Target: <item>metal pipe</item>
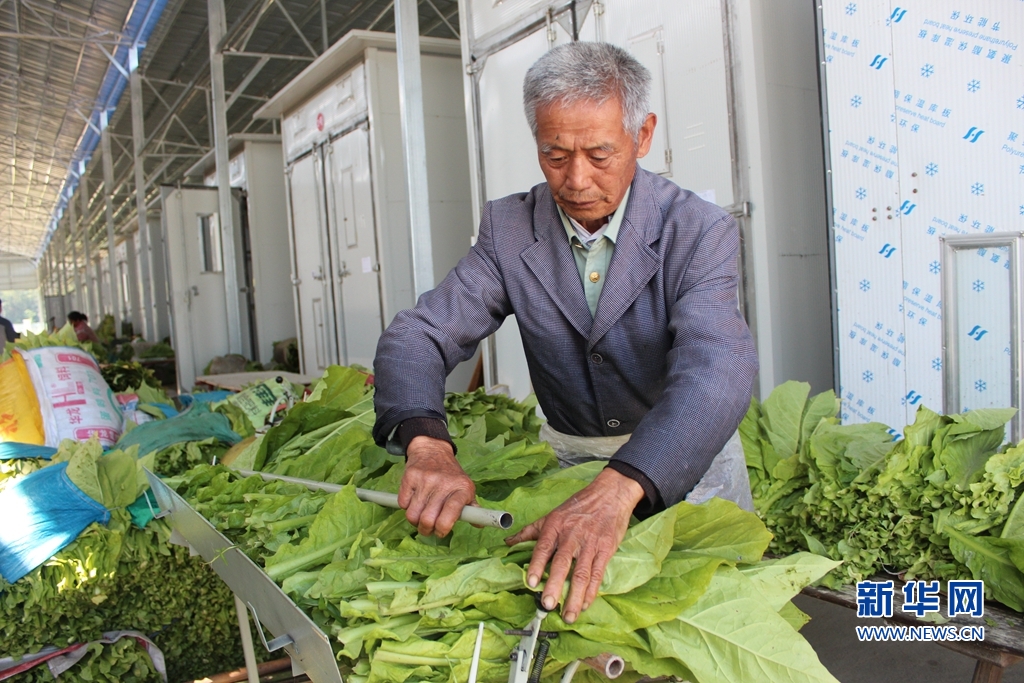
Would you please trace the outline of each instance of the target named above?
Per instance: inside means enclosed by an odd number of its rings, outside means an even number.
[[[228,128],[226,116],[226,91],[223,66],[224,54],[217,48],[226,30],[226,18],[223,0],[208,0],[207,5],[208,10],[212,114],[221,239],[222,265],[224,283],[229,353],[242,354],[241,312],[240,308],[232,198],[230,182]]]
[[[411,235],[414,295],[418,298],[434,287],[434,266],[430,217],[428,178],[420,47],[418,8],[417,0],[396,0],[394,5],[400,102],[400,115],[408,197],[409,225]]]
[[[129,52],[131,121],[132,125],[133,159],[137,217],[139,233],[138,248],[140,252],[138,260],[140,271],[138,277],[141,284],[142,312],[142,334],[148,339],[155,340],[153,316],[154,304],[152,297],[153,286],[150,280],[150,272],[146,196],[146,186],[142,150],[145,140],[141,74],[139,70],[138,48],[134,47]]]
[[[608,679],[614,679],[619,677],[625,670],[625,662],[620,656],[608,653],[604,653],[594,657],[584,659],[583,662],[600,673]]]
[[[83,241],[85,276],[85,300],[84,304],[86,316],[91,318],[96,325],[94,300],[95,288],[91,281],[90,271],[91,261],[89,227],[87,220],[89,200],[88,193],[88,180],[85,175],[83,162],[80,162],[79,170],[80,178],[78,189],[80,197],[82,220],[81,228]]]
[[[511,528],[514,522],[513,515],[505,511],[488,509],[475,506],[465,506],[459,519],[470,524],[506,529]],[[241,469],[237,473],[243,476],[249,476],[258,475],[266,481],[281,481],[301,485],[311,490],[319,490],[331,493],[341,491],[344,487],[340,485],[314,481],[299,478]],[[395,509],[401,509],[396,494],[366,489],[356,488],[356,495],[360,500]]]
[[[234,598],[242,645],[245,664],[246,678],[249,683],[259,683],[260,676],[256,660],[254,646],[249,621],[247,608],[244,602],[236,594]]]
[[[113,166],[108,119],[108,114],[105,110],[100,112],[101,130],[102,164],[103,168],[108,260],[110,275],[110,289],[111,307],[114,320],[115,337],[120,336],[121,328],[120,303],[121,299],[120,290],[120,281],[117,277],[115,236],[112,194],[114,181]]]

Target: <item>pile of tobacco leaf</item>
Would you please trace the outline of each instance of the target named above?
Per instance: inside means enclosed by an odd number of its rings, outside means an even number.
[[[985,409],[944,416],[922,407],[899,439],[896,431],[879,423],[840,425],[838,400],[831,391],[809,398],[809,385],[791,381],[776,388],[762,404],[754,400],[740,428],[756,508],[774,537],[770,551],[783,554],[804,550],[844,562],[823,581],[834,587],[885,572],[923,579],[984,579],[987,595],[1016,610],[1024,611],[1024,509],[1020,501],[1024,482],[1024,445],[1004,444],[1006,423],[1015,415],[1014,409]]]

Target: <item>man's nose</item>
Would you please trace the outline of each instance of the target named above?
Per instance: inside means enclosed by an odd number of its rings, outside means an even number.
[[[583,157],[574,155],[570,159],[566,176],[566,188],[575,191],[581,191],[587,189],[591,185],[590,170],[590,166]]]

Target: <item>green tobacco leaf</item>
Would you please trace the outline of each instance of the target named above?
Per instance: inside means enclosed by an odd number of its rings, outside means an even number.
[[[739,426],[739,430],[747,467],[763,471],[764,467],[763,457],[760,446],[761,431],[759,421],[761,415],[760,404],[756,397],[752,396],[749,408]]]
[[[479,499],[479,504],[483,507],[491,509],[500,509],[510,512],[514,518],[514,526],[508,530],[487,527],[478,529],[466,524],[456,524],[451,535],[451,549],[453,553],[469,555],[482,552],[483,550],[504,544],[504,539],[516,533],[524,527],[550,512],[588,484],[582,479],[563,478],[552,478],[544,480],[533,486],[516,489],[506,500],[495,502]]]
[[[273,473],[317,481],[326,481],[329,475],[338,483],[346,483],[361,466],[360,455],[363,447],[373,442],[369,432],[360,426],[337,431],[322,440],[301,456],[282,462]]]
[[[675,508],[670,508],[629,529],[618,549],[607,565],[599,591],[603,595],[626,593],[647,582],[661,571],[662,561],[672,548],[676,517]]]
[[[676,618],[682,611],[694,603],[707,588],[717,569],[724,561],[720,558],[695,555],[680,551],[674,552],[662,563],[662,573],[626,594],[606,595],[604,599],[632,629],[639,629]]]
[[[394,581],[409,581],[415,574],[424,577],[439,574],[448,574],[457,567],[461,558],[453,555],[447,547],[427,545],[408,537],[402,539],[396,548],[379,547],[370,550],[370,558],[363,563],[368,567],[377,568]]]
[[[516,441],[497,450],[493,450],[484,445],[477,444],[470,441],[457,440],[458,453],[457,458],[468,476],[476,483],[517,479],[531,473],[537,473],[557,464],[557,459],[550,445],[545,442],[533,443],[526,441]]]
[[[1004,439],[1004,431],[1000,428],[971,434],[967,436],[961,435],[952,440],[946,440],[940,448],[934,448],[936,465],[943,467],[951,483],[963,490],[982,477],[987,460],[999,449]],[[940,429],[936,437],[936,442],[940,441],[944,429],[952,429],[956,424],[949,427]]]
[[[363,400],[368,390],[366,386],[367,374],[349,367],[335,365],[328,368],[321,379],[316,384],[307,402],[314,403],[330,408],[345,410],[349,410],[356,404]]]
[[[1020,547],[1020,542],[989,537],[967,535],[947,526],[939,530],[950,538],[950,549],[955,557],[971,570],[973,578],[984,581],[986,596],[991,597],[1017,611],[1024,611],[1024,575],[1011,559],[1011,550]]]
[[[962,413],[948,415],[949,419],[958,424],[969,424],[981,430],[988,430],[1003,429],[1006,423],[1010,421],[1016,414],[1017,408],[1005,408],[1001,409],[977,409]]]
[[[840,407],[840,403],[833,391],[830,390],[817,395],[809,400],[802,419],[800,445],[802,451],[804,445],[815,431],[822,420],[830,420],[834,422]]]
[[[748,578],[757,590],[776,611],[782,610],[786,604],[804,588],[820,579],[841,563],[813,553],[797,553],[790,556],[760,562],[756,564],[739,568],[743,575]]]
[[[746,681],[797,683],[838,683],[819,661],[813,649],[761,595],[749,579],[734,568],[722,567],[716,574],[704,595],[675,620],[657,625],[648,629],[653,654],[658,657],[671,657],[681,662],[691,670],[699,683]]]
[[[582,612],[574,623],[568,624],[563,621],[559,612],[550,612],[544,621],[543,628],[556,631],[573,631],[594,642],[603,643],[613,652],[617,647],[624,646],[635,649],[647,649],[647,644],[631,625],[629,613],[623,614],[612,607],[604,597],[597,597],[588,609]]]
[[[936,432],[943,422],[943,418],[923,405],[917,409],[914,423],[906,428],[904,432],[904,438],[911,447],[931,447]]]
[[[279,582],[294,572],[315,566],[327,564],[338,549],[351,545],[358,533],[386,519],[392,513],[385,508],[360,501],[356,496],[354,486],[346,486],[339,492],[330,496],[310,526],[308,537],[297,544],[285,544],[266,560],[266,572]]]
[[[788,381],[774,389],[769,396],[762,404],[762,413],[769,439],[780,458],[786,458],[797,453],[802,433],[802,421],[811,385],[807,383]]]
[[[491,558],[463,565],[450,574],[431,578],[426,581],[424,594],[420,601],[419,609],[455,604],[477,593],[490,593],[525,588],[523,569],[516,564],[503,564],[499,558]]]
[[[771,534],[757,516],[741,509],[734,503],[717,498],[713,498],[700,506],[682,502],[675,506],[676,512],[674,549],[720,558],[732,564],[756,562],[761,558],[771,539]]]
[[[796,631],[798,631],[811,620],[811,617],[798,608],[793,602],[787,602],[779,611],[779,615]]]
[[[102,496],[102,502],[109,509],[126,507],[134,502],[139,496],[139,472],[138,461],[135,455],[138,447],[134,447],[127,452],[119,450],[112,451],[96,460],[96,473]]]
[[[79,445],[72,445],[67,467],[67,476],[74,484],[91,498],[101,504],[105,504],[103,491],[98,476],[96,462],[102,455],[102,447],[96,439],[92,439]]]

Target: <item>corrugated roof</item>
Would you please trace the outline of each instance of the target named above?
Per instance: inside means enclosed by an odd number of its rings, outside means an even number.
[[[213,147],[209,114],[209,51],[207,0],[65,0],[58,4],[36,0],[0,0],[0,160],[0,185],[0,250],[40,259],[61,208],[60,189],[78,187],[76,154],[82,155],[95,133],[85,121],[110,94],[115,223],[118,231],[130,230],[135,209],[130,104],[121,75],[101,50],[111,53],[132,29],[128,13],[152,6],[160,8],[141,57],[146,145],[143,166],[150,197],[158,191],[158,185],[183,180],[185,171]],[[253,119],[253,114],[324,50],[319,0],[224,0],[229,30],[223,46],[234,53],[225,58],[225,79],[229,93],[234,91],[260,59],[238,53],[292,55],[293,59],[271,58],[228,110],[229,133],[272,133],[277,123]],[[352,29],[394,30],[390,0],[332,0],[326,3],[328,43],[333,44]],[[84,174],[89,195],[87,225],[94,246],[103,241],[105,225],[101,162],[98,153],[88,154]],[[426,0],[420,3],[421,35],[450,38],[458,25],[457,0]],[[30,34],[38,38],[12,38],[12,33]]]

